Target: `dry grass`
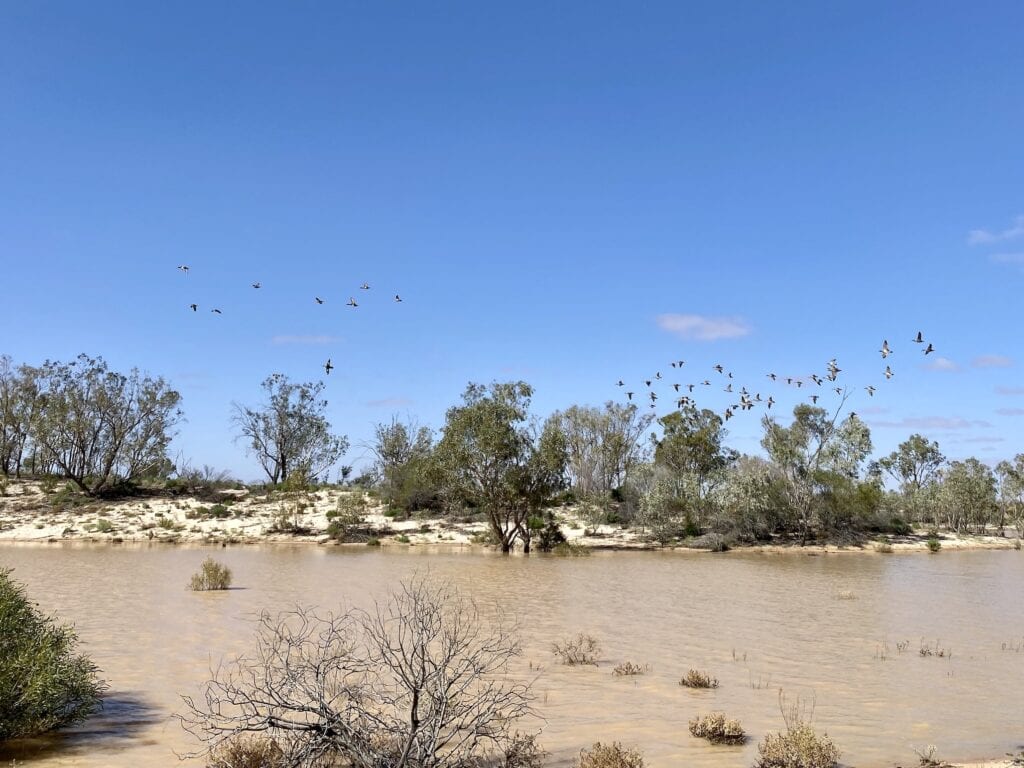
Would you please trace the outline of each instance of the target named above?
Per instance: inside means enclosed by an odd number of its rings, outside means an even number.
[[[689,721],[689,731],[693,736],[706,739],[712,743],[719,744],[742,744],[746,739],[746,734],[738,720],[732,719],[727,719],[724,713],[718,712],[705,715],[698,715]]]
[[[707,672],[691,669],[679,680],[679,685],[684,687],[698,689],[710,689],[719,687],[719,680],[710,676]]]
[[[207,768],[285,768],[283,752],[273,739],[255,736],[249,737],[238,736],[224,742],[210,752],[206,763]]]
[[[601,649],[598,640],[589,634],[579,633],[572,637],[552,643],[552,651],[562,664],[571,666],[588,665],[596,666]]]
[[[759,756],[754,768],[835,768],[841,753],[827,735],[819,736],[809,724],[801,723],[783,733],[768,733],[758,746]]]
[[[644,764],[643,757],[639,751],[624,747],[618,741],[607,745],[597,741],[589,750],[583,749],[574,764],[574,768],[643,768]]]

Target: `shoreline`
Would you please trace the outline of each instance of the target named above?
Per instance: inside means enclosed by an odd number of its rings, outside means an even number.
[[[10,482],[0,501],[0,543],[138,543],[228,545],[255,544],[300,544],[351,547],[373,544],[385,547],[442,547],[486,551],[494,548],[486,540],[489,528],[483,521],[440,516],[389,517],[371,495],[347,489],[328,488],[299,494],[273,493],[261,495],[244,490],[220,490],[211,501],[192,496],[153,495],[106,501],[46,492],[38,481]],[[634,551],[706,554],[713,551],[701,538],[667,546],[649,540],[636,530],[585,521],[574,507],[560,507],[554,513],[574,553]],[[768,554],[892,554],[929,551],[927,532],[917,531],[908,535],[867,535],[807,543],[791,538],[755,543],[732,543],[726,552]],[[941,551],[1021,549],[1021,542],[1014,536],[953,534],[940,532]],[[333,520],[346,519],[354,529],[347,542],[328,532]]]

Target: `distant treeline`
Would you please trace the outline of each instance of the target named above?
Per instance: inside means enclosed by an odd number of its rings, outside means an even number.
[[[350,483],[376,490],[394,514],[422,511],[480,516],[489,522],[495,541],[505,551],[556,542],[560,536],[551,508],[572,502],[591,523],[633,526],[664,543],[707,535],[722,541],[756,542],[782,535],[808,540],[869,532],[904,534],[914,525],[963,533],[1012,526],[1024,537],[1024,453],[993,468],[974,458],[947,462],[937,443],[915,433],[890,454],[872,462],[870,428],[855,415],[804,404],[795,407],[788,425],[766,415],[762,420],[764,456],[743,455],[726,445],[728,434],[718,413],[689,404],[660,418],[640,412],[636,405],[609,402],[601,407],[573,406],[541,420],[530,412],[533,389],[522,381],[469,385],[439,431],[397,418],[377,425],[369,447],[376,458],[370,470]],[[81,492],[93,495],[127,485],[225,479],[208,469],[201,474],[166,455],[175,427],[181,419],[180,396],[161,377],[111,371],[103,360],[82,355],[72,362],[14,366],[9,357],[0,357],[0,471],[5,475],[55,476],[68,479]],[[334,433],[327,419],[322,383],[294,383],[277,373],[263,381],[266,400],[258,406],[232,405],[236,430],[273,484],[326,478],[348,449],[348,439]],[[339,481],[350,482],[351,467],[342,467]]]

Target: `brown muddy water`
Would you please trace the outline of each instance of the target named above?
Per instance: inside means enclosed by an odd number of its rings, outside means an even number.
[[[180,693],[194,693],[214,662],[250,648],[254,613],[302,604],[338,608],[342,603],[365,605],[405,577],[428,570],[485,603],[499,600],[522,620],[525,653],[517,669],[542,666],[534,687],[545,723],[541,739],[555,766],[567,766],[580,748],[599,740],[618,740],[640,748],[653,768],[681,765],[714,768],[752,764],[760,736],[782,726],[777,692],[816,698],[815,724],[836,740],[846,765],[881,766],[916,764],[913,748],[936,743],[942,759],[969,760],[1001,757],[1024,740],[1024,554],[1012,551],[819,555],[793,554],[597,553],[587,558],[506,557],[477,551],[418,548],[324,548],[281,545],[216,549],[137,545],[0,545],[0,567],[10,567],[42,608],[72,622],[112,687],[105,712],[68,734],[0,752],[0,762],[17,758],[19,766],[117,766],[151,768],[179,765],[175,754],[195,746],[170,716],[180,708]],[[688,735],[687,720],[695,714],[716,709],[739,719],[752,737],[745,747],[715,747]],[[550,641],[580,630],[597,636],[604,645],[600,667],[570,668],[554,664]],[[237,588],[224,593],[190,593],[184,585],[209,553],[233,568]],[[678,680],[691,667],[706,670],[721,681],[718,690],[698,692],[679,687]],[[611,669],[625,660],[651,665],[647,675],[616,678]],[[922,643],[951,651],[951,657],[920,656]]]

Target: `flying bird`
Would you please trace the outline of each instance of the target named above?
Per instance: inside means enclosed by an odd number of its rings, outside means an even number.
[[[820,396],[816,395],[811,395],[810,398],[813,404],[816,404]]]
[[[887,358],[893,352],[889,347],[887,340],[883,340],[883,344],[880,352],[883,359]]]
[[[369,290],[370,288],[369,284],[365,282],[360,286],[361,291],[362,290]]]
[[[324,300],[317,296],[313,298],[315,299],[315,301],[318,305],[322,305],[324,304]]]
[[[629,400],[631,400],[635,392],[629,391],[626,392],[627,398]]]
[[[261,283],[259,282],[255,282],[251,284],[254,289],[258,289],[261,288]]]
[[[348,300],[347,305],[353,307],[357,307],[358,305],[354,298],[355,297],[350,297],[349,302]]]
[[[911,340],[915,343],[923,343],[924,341],[923,336],[921,331],[918,331],[916,337]]]
[[[772,405],[776,402],[772,396],[769,396],[769,397],[766,402],[768,407],[766,408],[771,409]]]
[[[333,370],[334,366],[333,367],[330,357],[324,365],[324,370],[325,368],[326,375],[330,375],[331,370]]]
[[[662,377],[662,376],[660,372],[656,372],[655,377],[655,379],[659,379],[659,381]]]
[[[873,386],[870,385],[864,388],[868,392],[869,396],[873,396],[873,395],[876,390],[877,389]]]
[[[394,301],[397,303],[401,303],[402,301],[400,295],[396,294],[394,297]]]
[[[891,379],[894,375],[894,374],[891,370],[891,366],[886,366],[886,370],[885,370],[884,374],[887,380]]]
[[[676,392],[679,392],[680,386],[680,384],[674,382],[673,387]]]
[[[772,373],[768,373],[767,376],[769,378],[773,381],[777,381],[777,377],[776,374]]]
[[[718,364],[714,366],[714,370],[716,370],[719,374],[723,373],[724,367],[720,364]]]
[[[187,275],[190,268],[188,265],[180,265],[177,267],[183,274]]]
[[[652,381],[650,380],[645,380],[645,385],[648,387],[650,387],[652,383]]]
[[[216,308],[215,308],[210,311],[213,313],[215,313],[219,315],[223,313],[222,312],[220,309]]]
[[[189,306],[193,312],[196,312],[198,307],[197,303],[193,303],[189,305]]]
[[[620,386],[624,386],[624,381],[620,379],[621,380],[618,380],[616,385],[622,387]]]
[[[925,355],[929,354],[935,351],[934,347],[930,342],[925,349],[923,351]]]

